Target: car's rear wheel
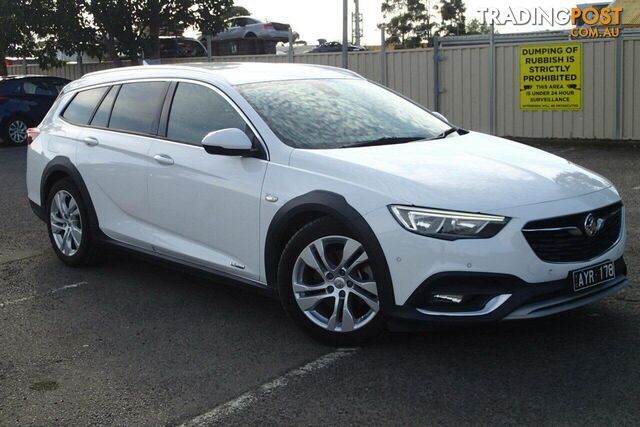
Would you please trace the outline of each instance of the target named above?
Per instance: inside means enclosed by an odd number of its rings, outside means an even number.
[[[285,309],[303,329],[319,340],[334,345],[357,345],[369,341],[380,334],[384,328],[378,293],[378,284],[364,244],[358,240],[350,230],[330,218],[324,218],[315,221],[302,228],[291,239],[285,248],[278,268],[278,286],[282,303]]]
[[[79,192],[71,179],[66,178],[55,183],[50,190],[47,202],[48,221],[47,221],[49,237],[53,248],[56,254],[65,264],[76,267],[88,264],[91,260],[94,250],[93,234],[89,224],[88,210]]]
[[[28,125],[24,119],[20,118],[13,118],[9,120],[3,133],[3,138],[8,144],[13,145],[21,145],[25,143],[27,139],[27,135]]]

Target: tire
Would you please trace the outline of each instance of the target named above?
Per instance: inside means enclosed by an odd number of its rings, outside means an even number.
[[[257,35],[253,33],[247,33],[245,36],[245,38],[254,39],[258,38],[257,37]]]
[[[375,281],[375,266],[369,265],[366,245],[359,242],[350,230],[333,219],[325,217],[311,222],[295,233],[286,246],[281,257],[278,267],[277,282],[280,299],[285,310],[303,330],[322,343],[338,346],[351,346],[364,344],[378,337],[385,329],[385,323],[380,307],[378,288],[380,284]]]
[[[49,191],[46,205],[48,234],[55,253],[62,262],[71,267],[79,267],[89,265],[92,261],[96,246],[95,234],[90,225],[88,208],[76,186],[72,180],[67,177],[56,182]]]
[[[20,117],[13,117],[7,121],[5,127],[2,132],[2,137],[4,142],[9,145],[14,146],[19,146],[25,144],[27,137],[27,130],[29,127],[28,122],[24,118]]]

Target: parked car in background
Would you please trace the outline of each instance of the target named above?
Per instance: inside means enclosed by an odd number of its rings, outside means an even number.
[[[14,145],[21,145],[27,140],[27,129],[40,123],[63,88],[70,80],[56,77],[42,76],[32,76],[12,76],[0,78],[0,131],[3,142]]]
[[[333,41],[335,42],[327,42],[320,45],[312,49],[308,53],[333,53],[342,51],[342,43]],[[347,47],[349,51],[365,51],[368,50],[364,47],[351,44]]]
[[[288,41],[289,35],[289,24],[270,22],[266,23],[251,17],[236,17],[231,19],[227,23],[227,30],[217,34],[215,38],[219,40],[226,39],[251,38],[279,41]]]
[[[201,57],[207,56],[207,50],[201,42],[195,39],[184,37],[162,36],[160,39],[160,54],[161,58],[178,58]]]

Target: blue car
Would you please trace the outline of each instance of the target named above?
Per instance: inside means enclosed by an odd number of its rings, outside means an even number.
[[[20,145],[25,143],[27,136],[27,128],[37,126],[45,116],[62,89],[70,80],[56,77],[27,75],[21,76],[0,77],[0,137],[5,144]]]

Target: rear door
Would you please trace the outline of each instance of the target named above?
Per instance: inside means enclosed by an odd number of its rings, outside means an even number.
[[[147,193],[147,179],[150,160],[148,154],[157,134],[160,112],[170,83],[162,81],[146,81],[129,83],[113,86],[104,95],[99,107],[92,116],[87,127],[81,131],[77,159],[77,165],[91,194],[102,232],[119,241],[150,249],[149,216]]]
[[[261,189],[268,161],[259,158],[239,157],[208,154],[201,145],[202,138],[210,132],[228,128],[238,128],[244,131],[261,147],[260,142],[244,117],[223,93],[208,85],[188,82],[178,82],[172,99],[168,98],[163,121],[167,123],[159,132],[167,137],[154,142],[149,156],[157,160],[149,168],[149,210],[151,221],[156,228],[153,234],[157,239],[154,245],[157,252],[221,271],[257,280],[259,275],[259,217]]]

